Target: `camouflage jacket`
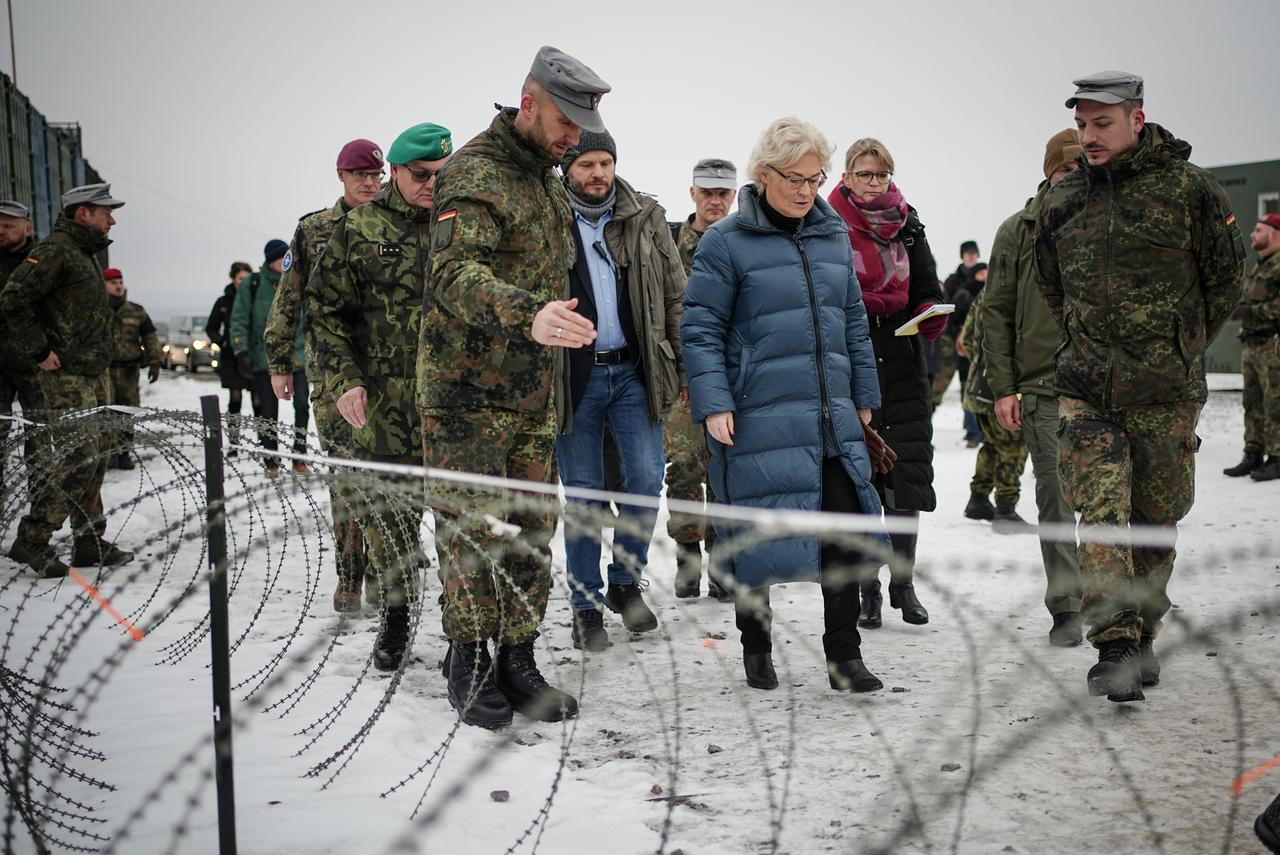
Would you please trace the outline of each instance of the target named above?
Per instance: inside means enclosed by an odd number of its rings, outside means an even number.
[[[8,328],[8,324],[4,316],[0,316],[0,371],[11,373],[29,373],[34,370],[33,366],[19,353],[13,347],[12,335]],[[0,290],[3,290],[4,285],[9,276],[28,256],[37,242],[32,236],[19,248],[9,251],[0,250]]]
[[[39,363],[52,351],[58,354],[63,372],[97,378],[107,369],[112,355],[111,316],[100,266],[94,256],[112,242],[105,236],[59,215],[52,234],[33,248],[28,256],[11,274],[0,295],[0,314],[6,318],[14,349],[27,366]]]
[[[310,351],[314,355],[313,371],[322,387],[316,392],[334,400],[358,385],[366,388],[368,425],[352,432],[356,446],[371,454],[405,456],[421,454],[419,418],[415,405],[417,353],[430,254],[431,211],[408,204],[392,183],[383,189],[370,203],[359,206],[339,219],[306,287],[307,312],[304,322]]]
[[[987,336],[984,308],[990,289],[989,284],[982,289],[974,303],[957,340],[959,345],[968,355],[970,365],[962,390],[962,404],[965,410],[976,413],[993,412],[994,395],[989,381],[984,349]]]
[[[294,369],[294,350],[302,330],[302,320],[305,309],[304,291],[315,265],[325,248],[326,243],[340,219],[348,209],[341,197],[333,207],[311,212],[300,218],[283,265],[283,272],[275,293],[265,332],[265,342],[269,374],[290,374]],[[306,353],[306,364],[311,367],[314,355],[309,349]]]
[[[1247,339],[1274,336],[1280,333],[1280,249],[1265,258],[1259,259],[1249,277],[1245,280],[1243,292],[1243,304],[1247,309],[1241,321],[1241,339]]]
[[[530,413],[545,413],[551,406],[553,370],[564,358],[528,337],[533,317],[547,302],[564,298],[575,253],[567,194],[553,169],[557,161],[516,134],[513,124],[516,110],[506,107],[495,118],[490,127],[458,150],[441,171],[435,190],[436,225],[433,230],[431,289],[424,312],[417,369],[419,407],[429,410],[495,407]]]
[[[1148,123],[1134,148],[1095,168],[1081,156],[1082,165],[1046,194],[1037,222],[1034,248],[1041,290],[1064,335],[1056,357],[1055,383],[1058,394],[1083,400],[1103,409],[1206,399],[1203,354],[1240,298],[1243,247],[1227,197],[1211,174],[1187,162],[1191,147],[1159,126]]]
[[[686,221],[679,223],[674,235],[675,243],[687,278],[692,273],[693,255],[702,234],[693,228],[694,215],[690,214]]]
[[[145,360],[150,365],[161,365],[165,359],[155,326],[142,306],[126,300],[117,308],[112,309],[112,323],[113,349],[111,361],[112,366],[139,365]]]

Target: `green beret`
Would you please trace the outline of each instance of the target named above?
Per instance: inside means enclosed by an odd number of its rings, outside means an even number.
[[[443,159],[452,152],[451,133],[446,127],[431,123],[423,123],[409,128],[401,133],[392,144],[386,155],[386,162],[395,165],[403,165],[415,160],[424,160],[431,161]]]

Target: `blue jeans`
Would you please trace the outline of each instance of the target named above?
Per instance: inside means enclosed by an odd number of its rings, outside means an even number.
[[[628,493],[657,498],[661,492],[665,464],[662,423],[650,422],[646,389],[631,361],[615,365],[594,365],[583,398],[574,411],[571,433],[557,436],[556,450],[560,479],[565,486],[604,489],[603,436],[606,422],[613,435],[620,455],[624,490]],[[602,583],[600,569],[601,546],[600,521],[609,512],[606,504],[568,498],[565,513],[566,564],[571,588],[571,604],[576,611],[600,607]],[[622,504],[619,511],[608,574],[609,584],[636,584],[647,561],[650,540],[656,521],[657,509]]]

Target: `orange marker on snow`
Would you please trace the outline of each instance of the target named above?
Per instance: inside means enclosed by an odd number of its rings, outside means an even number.
[[[69,574],[91,597],[96,603],[114,619],[116,623],[126,629],[135,641],[141,641],[145,634],[132,624],[111,605],[102,595],[73,568],[69,570]]]
[[[1280,754],[1270,760],[1263,763],[1246,772],[1235,780],[1231,786],[1232,797],[1239,797],[1245,786],[1260,778],[1273,769],[1280,768]]]

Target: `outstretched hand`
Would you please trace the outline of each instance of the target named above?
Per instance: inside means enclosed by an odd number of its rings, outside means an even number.
[[[536,314],[530,328],[530,336],[534,341],[547,346],[578,348],[592,343],[596,337],[595,327],[590,320],[574,311],[578,303],[577,297],[567,301],[554,301],[547,304]]]

